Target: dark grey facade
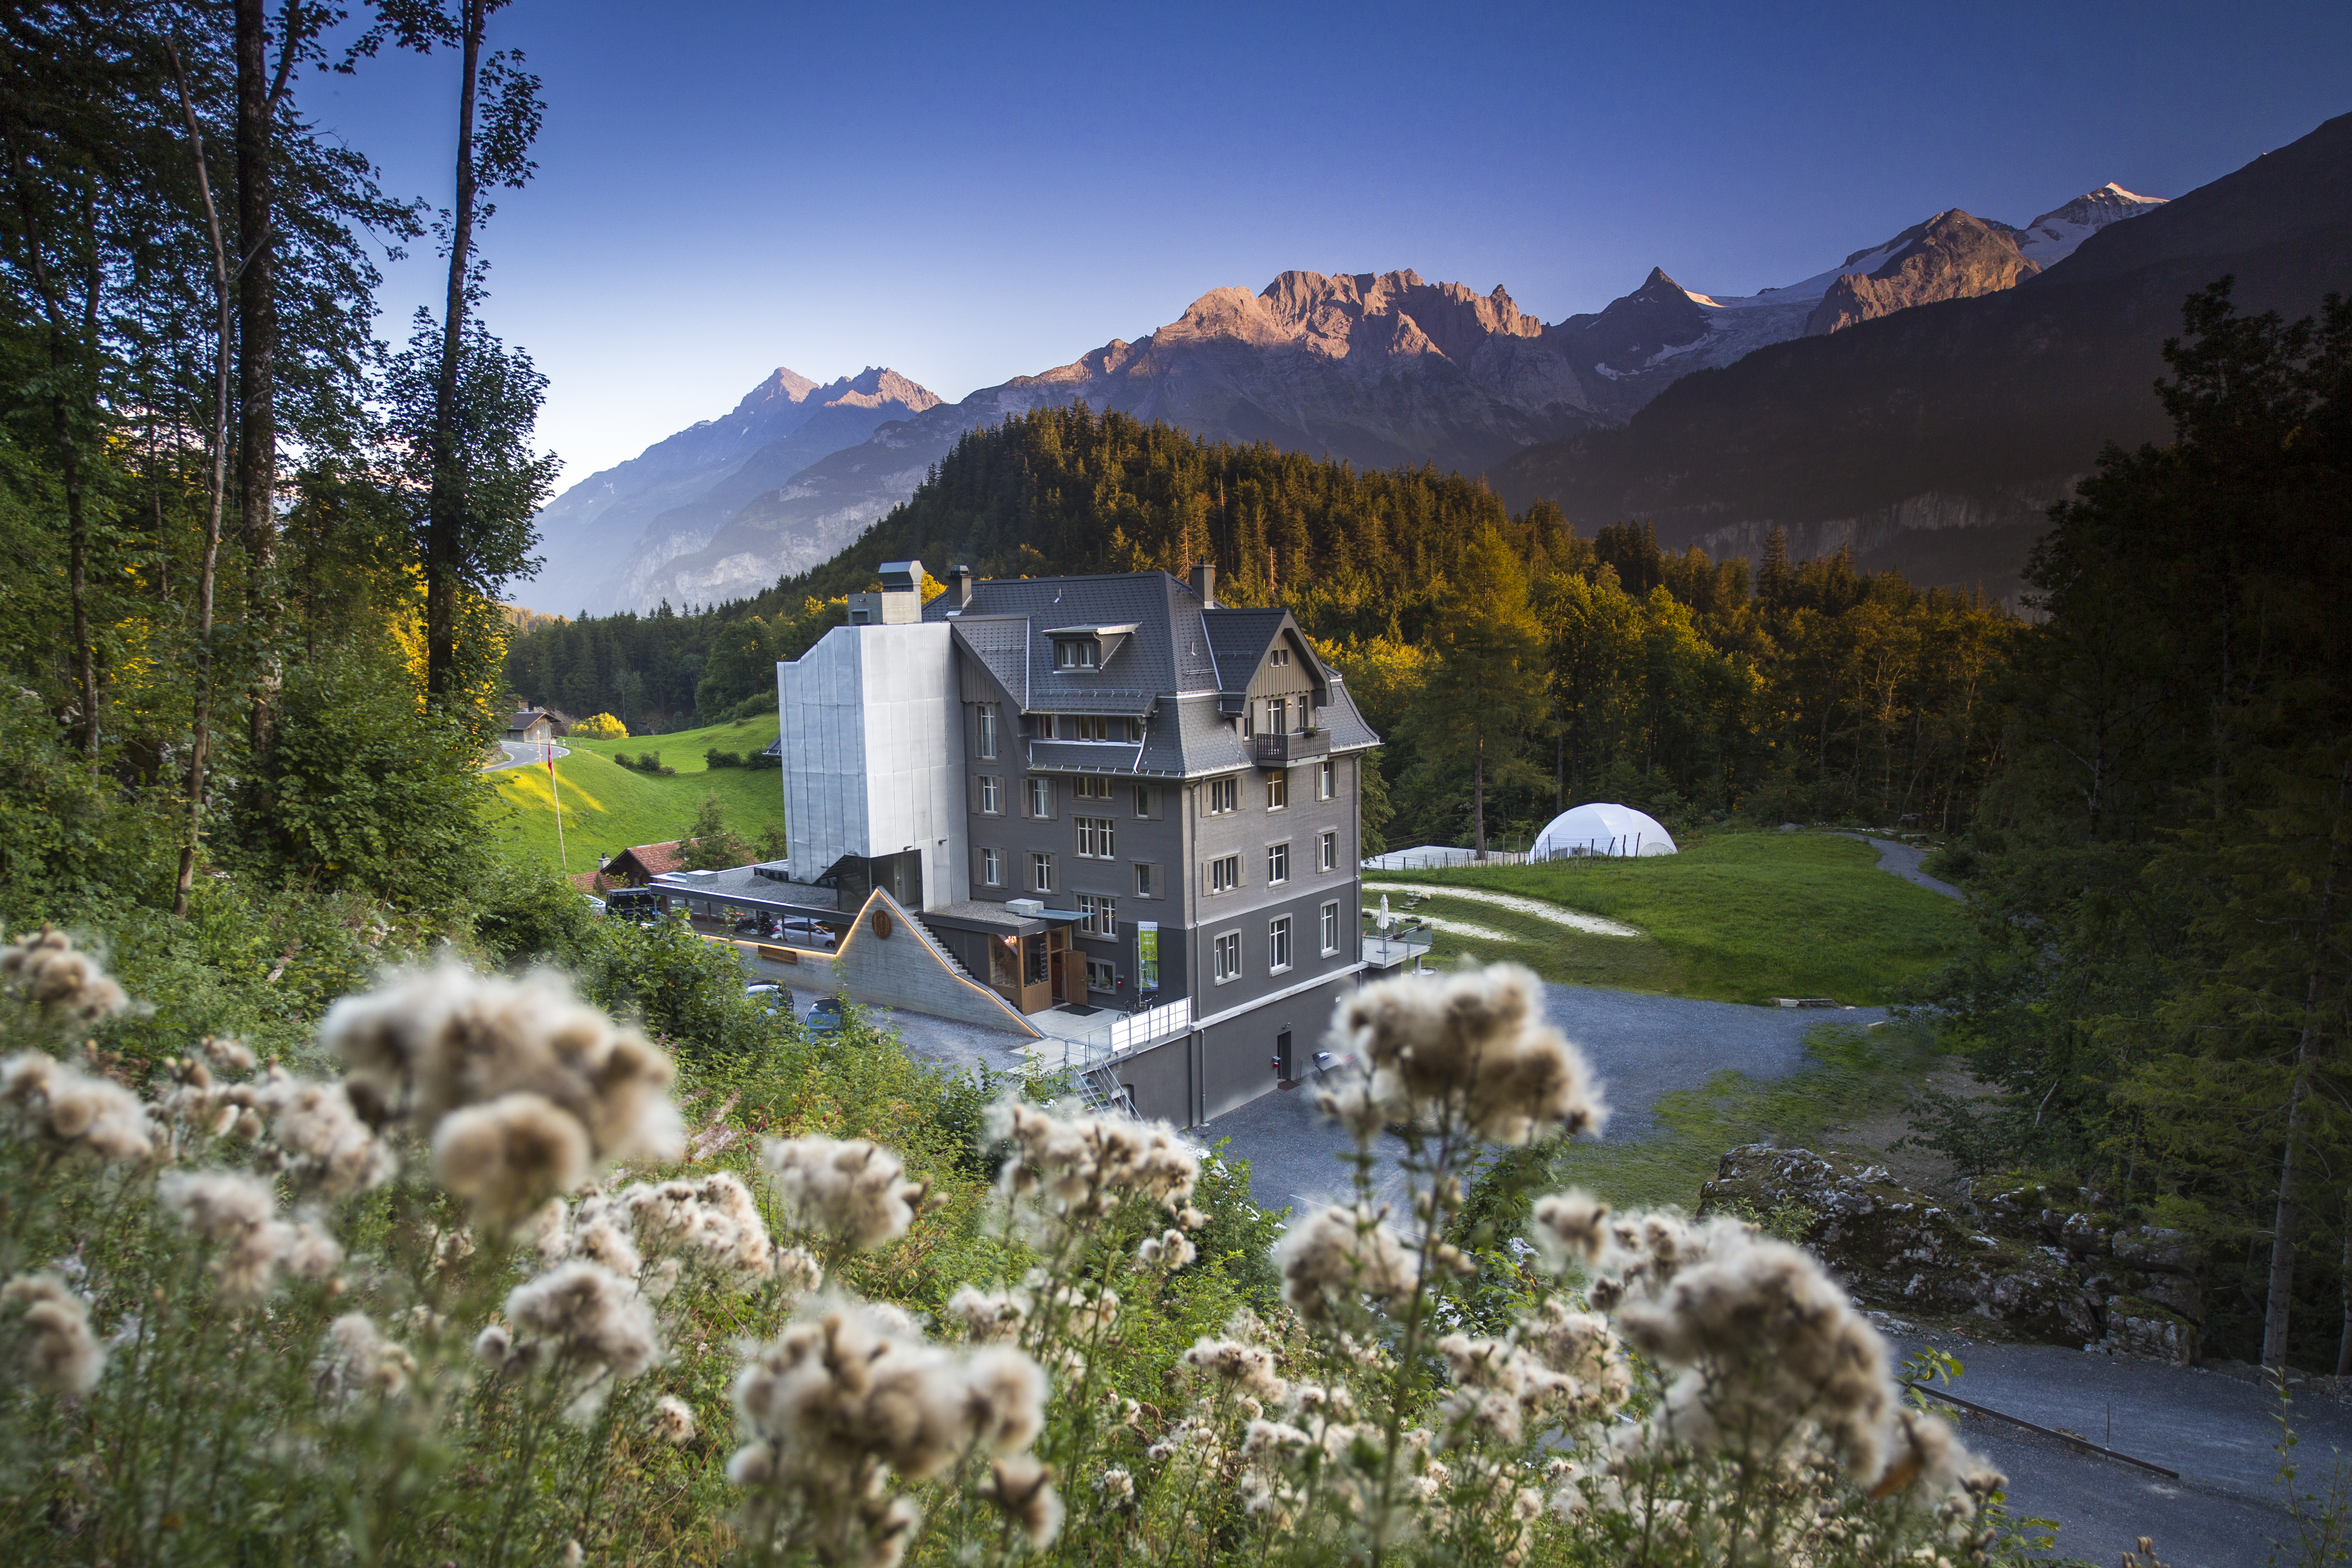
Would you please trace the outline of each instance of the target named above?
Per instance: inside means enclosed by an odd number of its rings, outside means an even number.
[[[1186,582],[1161,572],[977,582],[958,571],[923,616],[949,623],[961,696],[971,900],[998,904],[1035,900],[1066,937],[1005,939],[979,920],[932,926],[972,974],[1023,1008],[1077,1003],[1124,1009],[1189,1000],[1193,1022],[1186,1034],[1121,1059],[1118,1073],[1145,1113],[1197,1123],[1307,1070],[1336,998],[1360,974],[1360,768],[1379,739],[1360,719],[1338,673],[1322,664],[1287,611],[1218,607],[1210,572]],[[1139,946],[1145,925],[1156,927],[1156,974]]]

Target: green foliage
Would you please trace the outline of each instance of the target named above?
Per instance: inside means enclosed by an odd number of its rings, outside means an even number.
[[[2128,1204],[2180,1216],[2218,1261],[2203,1342],[2212,1352],[2330,1366],[2336,1361],[2342,1239],[2352,1214],[2308,1187],[2352,1159],[2346,1003],[2352,966],[2343,905],[2352,883],[2352,307],[2333,297],[2316,321],[2236,314],[2226,279],[2187,302],[2186,336],[2166,347],[2175,377],[2160,389],[2177,433],[2168,446],[2110,452],[2053,520],[2028,570],[2046,617],[2019,639],[2007,694],[2013,748],[1966,852],[1942,863],[1971,880],[1979,912],[1974,943],[1924,995],[1951,1015],[1953,1038],[2007,1093],[1991,1106],[1921,1105],[1922,1134],[1980,1166],[2040,1162],[2063,1166]],[[2292,1290],[2267,1289],[2267,1256],[2279,1239],[2294,1249]]]
[[[403,662],[393,650],[362,644],[328,652],[289,671],[280,733],[255,785],[268,797],[266,808],[247,814],[244,846],[267,875],[296,877],[320,887],[360,889],[391,904],[442,908],[458,904],[485,868],[484,847],[476,823],[488,793],[473,766],[476,745],[463,722],[421,706]]]
[[[706,795],[681,848],[681,863],[688,870],[723,870],[744,865],[752,859],[751,848],[729,825],[725,807],[715,793]]]

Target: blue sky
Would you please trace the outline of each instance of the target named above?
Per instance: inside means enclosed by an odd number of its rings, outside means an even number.
[[[540,432],[575,480],[732,402],[779,363],[822,380],[887,363],[950,399],[1164,324],[1212,287],[1261,287],[1281,270],[1418,272],[1511,295],[1547,321],[1602,306],[1660,265],[1688,287],[1737,293],[1798,279],[1948,205],[2017,224],[2108,179],[2147,194],[2179,195],[2352,108],[2352,5],[1867,6],[786,5],[739,0],[518,0],[493,21],[493,44],[524,49],[548,99],[537,176],[486,228],[492,327],[530,351],[552,382]],[[447,204],[457,62],[386,57],[353,78],[312,78],[302,89],[312,117],[377,161],[390,191]],[[391,269],[384,332],[440,290],[429,256]]]

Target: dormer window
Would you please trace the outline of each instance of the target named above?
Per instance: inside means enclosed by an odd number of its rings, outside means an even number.
[[[1135,622],[1112,625],[1076,625],[1045,629],[1045,635],[1052,642],[1054,668],[1058,672],[1079,674],[1100,670],[1116,654],[1121,643],[1137,630]]]

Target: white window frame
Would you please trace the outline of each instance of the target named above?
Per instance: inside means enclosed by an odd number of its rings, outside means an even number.
[[[1241,932],[1235,929],[1216,936],[1213,940],[1213,981],[1219,985],[1232,983],[1243,977]]]
[[[1135,862],[1137,892],[1136,896],[1142,900],[1152,900],[1162,895],[1159,890],[1160,883],[1156,865],[1149,862]]]
[[[1286,883],[1290,879],[1290,841],[1283,841],[1266,846],[1267,868],[1267,886],[1276,886]]]
[[[993,760],[999,756],[997,705],[990,702],[978,705],[978,755],[982,759]]]
[[[1337,829],[1324,831],[1318,837],[1318,871],[1325,873],[1337,870]]]
[[[1118,978],[1116,964],[1110,959],[1087,956],[1085,960],[1087,988],[1091,990],[1117,992]],[[1101,977],[1102,983],[1097,983],[1097,973]]]
[[[1118,900],[1111,895],[1079,894],[1077,899],[1080,920],[1077,926],[1081,935],[1090,937],[1116,940],[1118,934]]]
[[[1054,857],[1050,852],[1032,851],[1031,855],[1031,869],[1032,891],[1043,894],[1054,893]]]
[[[983,814],[1003,815],[1002,781],[1000,776],[983,775],[980,777],[980,810]]]
[[[1270,658],[1271,664],[1276,667],[1286,667],[1290,663],[1290,651],[1286,648],[1278,646],[1273,650]]]
[[[1212,816],[1232,814],[1238,810],[1238,778],[1231,777],[1208,780],[1203,796],[1205,804],[1204,814]]]
[[[1207,865],[1207,891],[1213,897],[1238,891],[1240,884],[1240,856],[1237,852],[1211,859]]]
[[[982,847],[980,852],[982,886],[1003,887],[1003,852],[1001,848]]]
[[[1053,794],[1050,779],[1042,776],[1031,775],[1026,778],[1026,805],[1030,817],[1034,820],[1051,820],[1053,816]]]
[[[1321,955],[1328,957],[1336,955],[1340,949],[1339,904],[1338,901],[1328,901],[1321,905]]]
[[[1286,768],[1269,773],[1266,785],[1266,810],[1271,812],[1287,810],[1288,784],[1289,772]]]
[[[1336,794],[1336,759],[1326,758],[1319,765],[1318,774],[1318,800],[1328,800],[1334,799]]]
[[[1269,974],[1279,974],[1286,972],[1293,967],[1292,916],[1285,915],[1269,920],[1268,930]]]
[[[1134,787],[1134,814],[1138,820],[1150,820],[1152,816],[1152,807],[1151,786],[1138,783]]]
[[[1115,843],[1116,819],[1108,817],[1076,816],[1073,821],[1076,826],[1077,856],[1087,859],[1116,859]]]

